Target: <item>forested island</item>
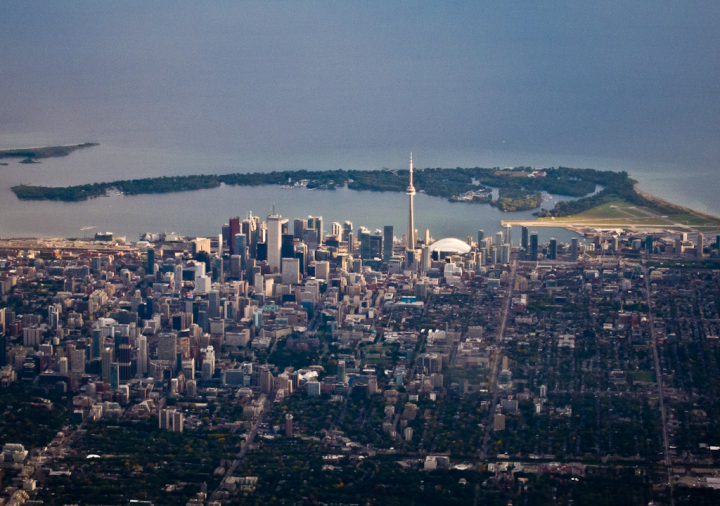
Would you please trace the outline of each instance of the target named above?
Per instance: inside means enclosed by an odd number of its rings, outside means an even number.
[[[563,216],[579,212],[618,197],[632,202],[645,199],[634,191],[634,182],[627,173],[562,167],[538,170],[527,167],[501,170],[497,168],[459,168],[429,168],[414,171],[414,183],[418,191],[455,201],[489,203],[504,211],[514,211],[540,208],[543,190],[552,194],[585,198],[568,202],[560,202],[553,210],[541,210],[541,216]],[[405,192],[408,180],[408,170],[380,170],[280,171],[265,173],[240,173],[213,175],[172,176],[118,181],[63,187],[20,185],[12,188],[17,197],[24,200],[38,200],[81,201],[105,195],[110,191],[117,191],[128,195],[157,194],[215,188],[222,184],[238,186],[276,185],[330,190],[345,186],[356,191],[378,191]],[[461,195],[488,188],[500,188],[499,200],[485,199],[457,199]],[[598,194],[593,194],[598,184],[604,188]]]
[[[97,143],[83,143],[72,145],[26,148],[18,149],[0,150],[0,159],[8,157],[24,158],[23,163],[34,163],[36,159],[59,157],[67,156],[74,151],[100,145]]]

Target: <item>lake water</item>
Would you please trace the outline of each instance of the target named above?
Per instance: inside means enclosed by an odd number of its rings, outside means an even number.
[[[229,188],[162,196],[112,197],[81,203],[19,202],[8,188],[16,184],[63,185],[162,175],[306,169],[351,169],[406,168],[409,151],[414,151],[417,167],[565,166],[628,171],[645,190],[681,204],[720,215],[718,172],[720,125],[720,4],[715,1],[634,0],[594,2],[386,2],[215,2],[209,3],[72,1],[53,4],[5,0],[0,25],[0,149],[97,141],[101,146],[37,164],[0,166],[0,236],[75,236],[86,225],[136,239],[139,232],[173,230],[186,235],[213,235],[231,215],[268,214],[273,201],[284,216],[323,215],[326,222],[349,220],[372,229],[393,223],[399,236],[405,225],[405,196],[392,194]],[[417,196],[417,224],[437,237],[474,235],[477,229],[498,230],[500,219],[527,217],[501,213],[491,207],[451,204],[441,199]],[[540,236],[570,237],[565,232],[542,231]]]

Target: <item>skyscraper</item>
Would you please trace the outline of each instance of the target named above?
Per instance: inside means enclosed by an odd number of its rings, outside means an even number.
[[[538,232],[530,232],[530,261],[537,261],[538,257]]]
[[[147,251],[147,274],[152,275],[156,274],[155,273],[155,251],[151,246]]]
[[[407,194],[409,198],[408,233],[408,249],[414,249],[416,244],[414,214],[414,197],[416,193],[415,187],[413,185],[413,167],[412,152],[410,155],[409,178],[409,184],[407,188]]]
[[[550,260],[556,260],[557,258],[557,239],[553,237],[551,237],[548,246],[548,253],[547,258]]]
[[[384,228],[383,256],[383,261],[389,261],[393,254],[393,242],[394,238],[392,225],[385,225]]]
[[[282,216],[275,214],[271,214],[267,219],[268,236],[267,237],[267,258],[268,264],[272,270],[276,272],[280,270],[281,266],[281,247],[282,225]]]
[[[529,232],[528,228],[523,226],[521,229],[521,247],[526,250],[528,249],[529,243]]]
[[[236,245],[234,239],[237,234],[241,233],[240,218],[236,216],[229,219],[229,243],[230,255],[234,254],[238,254],[236,249]]]

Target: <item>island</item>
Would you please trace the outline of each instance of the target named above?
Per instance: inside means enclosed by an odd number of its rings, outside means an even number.
[[[98,143],[88,142],[87,143],[59,146],[36,147],[16,149],[0,150],[0,159],[8,157],[23,158],[22,163],[36,163],[36,159],[62,157],[67,156],[74,151],[99,145]]]
[[[563,167],[540,169],[525,167],[505,168],[458,168],[428,168],[414,171],[414,184],[419,192],[456,202],[489,204],[505,212],[524,211],[538,209],[536,220],[503,221],[503,225],[565,228],[582,233],[590,230],[629,229],[648,232],[659,231],[713,232],[720,230],[720,218],[673,204],[638,189],[637,184],[626,172],[602,171],[592,169]],[[306,170],[157,177],[62,187],[21,185],[11,188],[18,198],[24,200],[50,200],[77,202],[106,195],[113,191],[128,195],[159,194],[216,188],[221,185],[244,186],[276,185],[287,188],[300,188],[310,190],[334,190],[340,186],[359,191],[405,192],[409,175],[407,170],[339,170],[321,171]],[[542,209],[542,192],[577,198],[573,200],[557,202],[552,209]],[[499,189],[498,200],[492,198],[492,188]]]
[[[81,201],[105,195],[110,191],[116,191],[128,195],[168,193],[214,188],[223,184],[237,186],[279,185],[283,187],[330,190],[340,187],[361,191],[375,191],[406,192],[409,174],[407,170],[349,170],[310,171],[306,170],[204,175],[172,176],[127,180],[63,187],[52,187],[29,185],[20,185],[12,188],[17,197],[24,200],[44,200]],[[490,203],[492,188],[499,188],[502,192],[494,205],[505,211],[536,209],[541,205],[540,192],[545,191],[556,194],[577,197],[582,197],[593,193],[597,185],[610,186],[615,179],[624,180],[628,175],[587,169],[551,168],[540,171],[527,167],[501,170],[497,168],[429,168],[414,171],[414,183],[419,192],[448,199],[454,202]]]

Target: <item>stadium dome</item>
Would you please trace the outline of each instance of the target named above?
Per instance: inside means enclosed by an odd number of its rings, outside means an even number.
[[[467,243],[455,238],[445,238],[432,243],[429,247],[430,252],[447,253],[465,254],[471,251],[471,247]]]

